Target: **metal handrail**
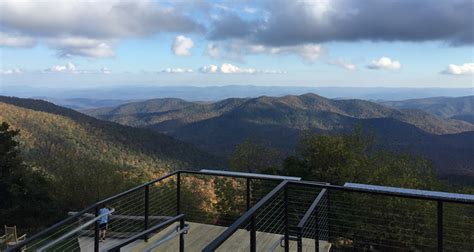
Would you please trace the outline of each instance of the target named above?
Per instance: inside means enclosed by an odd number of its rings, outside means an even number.
[[[201,251],[208,252],[214,251],[222,244],[244,224],[248,222],[255,215],[259,209],[263,206],[275,195],[287,186],[289,180],[284,180],[269,193],[245,213],[240,217],[229,227]]]
[[[324,195],[327,193],[327,189],[322,189],[321,191],[316,198],[309,207],[300,221],[297,226],[298,229],[302,229],[303,228],[310,217],[311,215],[314,211]]]
[[[234,178],[246,178],[263,180],[274,181],[281,181],[285,180],[283,176],[278,176],[272,177],[274,176],[265,177],[259,176],[262,174],[252,173],[241,173],[227,172],[223,172],[220,170],[208,170],[204,169],[199,171],[187,170],[183,170],[179,171],[180,173],[185,174],[199,175],[210,176],[231,177]],[[295,178],[294,182],[295,181],[299,181],[297,177],[288,177],[291,178]],[[292,181],[294,180],[292,179],[288,179]]]
[[[32,236],[13,247],[6,250],[7,251],[20,251],[21,249],[39,238],[44,236],[52,232],[59,227],[77,218],[91,210],[101,205],[144,188],[155,183],[175,175],[186,174],[217,176],[265,180],[282,181],[280,178],[263,178],[257,174],[253,175],[250,173],[244,176],[238,175],[224,174],[220,172],[212,171],[198,171],[178,170],[171,173],[118,194],[93,204],[85,208],[74,215],[67,218]],[[284,180],[288,183],[299,185],[304,185],[322,189],[333,190],[371,194],[415,199],[424,200],[437,201],[439,205],[444,202],[449,203],[454,203],[474,205],[474,200],[466,198],[455,198],[447,196],[435,195],[426,195],[413,193],[384,191],[371,189],[341,186],[308,181]],[[440,208],[442,212],[442,206]]]
[[[220,176],[224,176],[238,178],[249,178],[265,180],[276,180],[278,181],[285,180],[300,181],[302,177],[288,176],[273,175],[257,173],[243,172],[228,171],[222,170],[215,170],[203,169],[199,171],[199,173],[209,175]]]
[[[187,234],[187,232],[190,228],[189,224],[185,224],[183,228],[180,228],[180,226],[177,226],[176,230],[169,232],[161,239],[156,242],[151,246],[144,250],[143,252],[150,252],[152,251],[163,244],[172,239],[178,235],[185,234]]]
[[[299,185],[314,186],[312,187],[324,188],[329,190],[333,190],[351,192],[356,192],[370,194],[390,196],[405,198],[417,199],[421,200],[440,201],[448,203],[454,203],[474,205],[474,200],[469,199],[453,198],[446,197],[440,196],[429,195],[417,194],[401,192],[394,192],[377,190],[361,188],[340,186],[336,185],[331,185],[314,182],[308,181],[289,181],[289,183]]]
[[[151,181],[135,187],[128,190],[95,203],[89,206],[78,212],[74,215],[70,216],[59,222],[32,236],[13,247],[6,249],[5,252],[20,251],[24,247],[39,238],[48,234],[52,232],[57,228],[69,222],[70,221],[80,217],[85,213],[97,207],[107,203],[118,198],[126,195],[136,191],[150,185],[158,182],[167,178],[176,175],[181,171],[175,171],[156,179]]]
[[[137,240],[142,238],[146,238],[149,234],[154,232],[157,230],[161,229],[170,225],[175,222],[184,218],[184,214],[181,214],[176,216],[158,224],[131,237],[117,245],[113,247],[106,250],[108,252],[119,252],[121,248]]]
[[[84,228],[90,225],[95,223],[98,220],[104,216],[108,215],[114,212],[115,211],[114,209],[110,211],[110,212],[99,215],[89,221],[74,229],[69,232],[45,245],[38,249],[36,250],[39,252],[41,252],[47,249],[61,241],[65,239],[78,232]]]

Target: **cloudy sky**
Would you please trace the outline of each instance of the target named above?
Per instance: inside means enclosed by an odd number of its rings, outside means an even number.
[[[226,85],[231,84],[317,86],[438,87],[473,87],[474,69],[474,5],[472,0],[273,0],[251,1],[210,1],[108,0],[0,0],[0,84],[5,86],[32,85],[55,87],[79,87],[142,84],[171,85]]]

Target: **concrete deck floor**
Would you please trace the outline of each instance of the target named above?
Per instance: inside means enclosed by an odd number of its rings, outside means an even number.
[[[191,222],[187,222],[190,226],[190,228],[185,236],[185,251],[194,252],[199,252],[226,229],[226,227]],[[225,242],[221,246],[217,251],[228,252],[228,251],[237,252],[250,251],[250,232],[244,229],[240,229]],[[141,240],[136,241],[121,249],[122,252],[140,252],[152,245],[170,231],[176,228],[179,223],[175,223],[157,234],[149,238],[148,243]],[[267,251],[281,238],[280,234],[257,232],[257,251]],[[178,251],[179,241],[179,235],[152,251],[155,252],[173,252]],[[93,238],[85,237],[80,237],[79,242],[82,251],[86,252],[93,251]],[[104,251],[118,244],[122,240],[110,238],[105,241],[100,243],[100,251]],[[313,252],[315,247],[314,239],[303,239],[303,251]],[[320,241],[319,252],[327,252],[330,248],[330,244],[325,241]],[[296,251],[297,245],[295,241],[290,241],[290,251]],[[284,248],[279,246],[273,251],[278,252],[283,252]]]

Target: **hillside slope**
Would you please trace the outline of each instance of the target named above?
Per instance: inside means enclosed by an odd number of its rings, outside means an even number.
[[[474,96],[466,96],[462,97],[438,97],[419,99],[414,99],[398,101],[391,101],[379,102],[382,104],[392,107],[402,109],[417,109],[422,110],[437,116],[445,118],[451,118],[461,120],[474,116]],[[473,122],[468,119],[467,122]]]
[[[298,129],[310,129],[314,128],[328,130],[339,127],[337,120],[332,122],[331,115],[345,116],[358,119],[379,118],[393,118],[416,126],[429,133],[438,134],[457,133],[474,130],[474,125],[456,120],[447,120],[436,117],[419,110],[399,110],[362,100],[332,100],[313,94],[307,94],[299,96],[269,97],[265,96],[251,99],[242,99],[232,98],[213,103],[194,103],[176,99],[156,99],[142,102],[126,104],[115,108],[103,109],[96,109],[85,111],[85,113],[101,119],[117,122],[126,125],[144,127],[150,127],[164,131],[172,131],[179,127],[229,114],[233,114],[238,119],[263,124],[273,124]],[[324,113],[327,117],[322,116],[314,117],[314,113]],[[170,107],[170,100],[176,105]]]
[[[98,189],[97,195],[107,195],[116,190],[121,186],[126,187],[123,183],[132,183],[147,180],[174,169],[193,169],[214,167],[221,165],[215,157],[197,149],[191,145],[162,134],[148,130],[129,127],[110,122],[101,121],[69,109],[64,108],[40,100],[22,99],[7,97],[0,97],[0,121],[5,121],[20,131],[20,141],[24,157],[27,162],[47,172],[54,179],[61,180],[70,184],[62,186],[79,186],[75,190],[82,191],[87,183],[81,180],[99,181],[98,185],[103,184],[103,188]],[[111,186],[108,193],[106,187],[108,182]]]
[[[106,113],[97,110],[89,112],[99,118],[134,126],[149,128],[166,133],[210,152],[225,156],[230,154],[235,145],[247,138],[259,139],[285,152],[289,152],[293,150],[302,132],[309,131],[324,133],[335,133],[347,131],[359,125],[375,133],[380,145],[398,151],[412,152],[427,156],[436,162],[438,168],[444,173],[456,173],[469,165],[469,170],[474,171],[469,162],[474,161],[469,153],[473,153],[467,138],[456,137],[457,133],[468,135],[473,134],[474,126],[466,122],[441,118],[420,110],[392,108],[368,101],[358,100],[332,100],[313,94],[307,94],[299,96],[269,97],[265,96],[251,99],[229,99],[213,103],[198,103],[186,102],[186,106],[176,107],[160,107],[160,99],[154,100],[153,106],[158,106],[150,113],[141,111],[125,114],[119,111],[134,111],[127,108],[128,103]],[[147,101],[140,103],[140,107],[147,107]],[[163,104],[169,104],[163,99]]]

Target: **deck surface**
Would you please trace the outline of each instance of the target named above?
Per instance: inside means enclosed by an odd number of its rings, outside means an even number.
[[[187,222],[190,226],[189,232],[185,236],[185,251],[200,251],[225,230],[227,228],[220,226],[203,224],[199,223]],[[221,245],[217,251],[227,252],[228,251],[250,251],[250,232],[244,229],[239,229],[234,235]],[[257,232],[257,251],[267,251],[281,238],[280,234],[265,233]],[[179,223],[176,223],[159,233],[149,239],[148,243],[143,242],[136,245],[132,252],[139,252],[147,248],[160,239],[167,233],[176,227]],[[170,252],[179,251],[179,238],[176,237],[152,251],[154,252]],[[315,244],[313,239],[303,239],[303,251],[314,252]],[[320,241],[320,251],[328,251],[327,244],[328,243]],[[297,245],[295,241],[290,241],[290,251],[296,251],[296,247]],[[274,251],[284,251],[283,247],[278,246]]]
[[[199,252],[226,229],[226,227],[191,222],[187,222],[190,226],[190,228],[185,236],[185,251],[194,252]],[[217,251],[222,252],[233,251],[237,252],[244,251],[250,251],[250,232],[244,229],[240,229],[221,245]],[[136,241],[121,249],[122,252],[140,252],[151,246],[156,242],[163,238],[163,236],[175,228],[180,223],[176,222],[157,234],[149,238],[148,242],[141,240]],[[280,234],[257,232],[256,238],[257,242],[257,251],[267,251],[281,238]],[[179,235],[170,240],[153,250],[153,252],[172,252],[179,251]],[[86,252],[93,251],[93,238],[89,237],[81,237],[79,240],[81,251]],[[110,238],[105,241],[100,243],[100,251],[104,251],[118,244],[123,240]],[[303,239],[303,251],[314,252],[315,244],[313,239]],[[320,252],[328,252],[330,244],[324,241],[320,241]],[[297,246],[296,241],[290,241],[290,251],[297,251]],[[284,252],[283,247],[279,246],[273,251],[280,252]]]

